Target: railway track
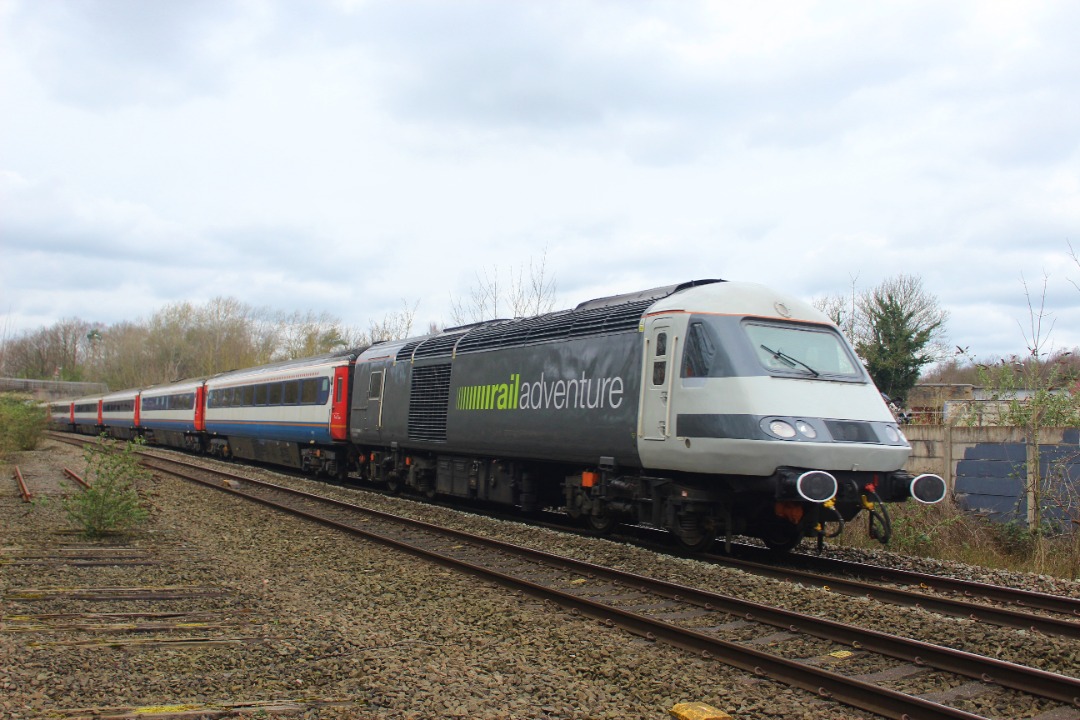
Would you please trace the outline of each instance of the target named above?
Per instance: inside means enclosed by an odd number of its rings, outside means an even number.
[[[1080,599],[1042,593],[943,576],[795,553],[777,560],[776,556],[761,548],[736,543],[732,555],[709,553],[693,554],[694,559],[773,579],[822,589],[842,595],[868,598],[874,601],[923,610],[981,623],[1080,640]],[[667,532],[641,527],[633,527],[619,537],[643,547],[663,553],[672,552]],[[592,534],[555,520],[541,521],[503,514],[496,514],[504,520],[529,523],[562,531],[586,535]],[[79,445],[88,442],[86,438],[55,432],[56,439]]]
[[[556,603],[571,611],[650,640],[661,641],[773,680],[783,682],[832,700],[889,718],[982,718],[961,708],[975,697],[982,706],[1003,705],[1024,716],[1060,720],[1080,718],[1080,680],[968,653],[620,571],[376,511],[320,496],[156,455],[143,461],[151,468],[179,476],[436,562]],[[908,692],[888,689],[885,683],[903,684]]]
[[[706,554],[701,559],[765,576],[822,587],[827,585],[831,591],[926,609],[945,614],[1007,627],[1030,630],[1080,639],[1080,623],[1068,619],[1080,619],[1080,599],[950,577],[831,558],[794,554],[777,561],[759,548],[739,545],[734,557]],[[908,590],[885,588],[881,582],[914,589]],[[1039,615],[1036,611],[1053,614],[1049,616]]]

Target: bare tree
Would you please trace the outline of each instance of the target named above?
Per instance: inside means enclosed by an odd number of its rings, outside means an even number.
[[[512,267],[507,270],[508,281],[503,283],[497,268],[476,273],[476,282],[470,290],[467,299],[457,300],[451,294],[451,321],[455,326],[499,318],[501,312],[500,307],[508,308],[514,317],[523,317],[551,311],[554,307],[556,292],[556,281],[547,270],[547,250],[545,249],[538,260],[529,259],[527,276],[524,266]]]
[[[511,285],[509,291],[509,297],[511,308],[515,317],[525,317],[553,311],[556,289],[556,281],[547,273],[547,249],[545,248],[538,261],[529,260],[528,277],[524,277],[524,268],[519,267],[516,276],[511,272]]]
[[[861,320],[858,304],[857,282],[858,274],[849,277],[851,282],[849,295],[838,294],[819,297],[812,300],[814,307],[828,316],[840,329],[853,345],[860,341],[859,333],[865,325]]]
[[[407,301],[402,299],[402,310],[389,312],[379,321],[372,321],[365,337],[357,338],[366,341],[358,344],[370,344],[375,342],[407,338],[411,333],[416,311],[419,305],[417,300],[411,307]]]
[[[304,313],[297,312],[281,318],[278,339],[277,355],[287,358],[301,358],[325,354],[347,347],[347,336],[338,319],[326,312],[318,314],[310,312]]]

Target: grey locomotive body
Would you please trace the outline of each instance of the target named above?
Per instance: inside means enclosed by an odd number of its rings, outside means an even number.
[[[810,306],[754,284],[700,281],[584,303],[572,310],[511,321],[496,321],[372,347],[359,356],[354,372],[350,432],[361,474],[395,488],[407,486],[425,494],[473,498],[531,509],[559,506],[602,532],[621,522],[644,523],[670,530],[688,547],[701,547],[718,535],[750,534],[782,549],[885,501],[942,499],[945,485],[935,475],[915,478],[900,470],[911,450],[863,367],[833,324]]]

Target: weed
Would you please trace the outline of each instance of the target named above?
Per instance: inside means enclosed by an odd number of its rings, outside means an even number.
[[[0,459],[14,452],[35,449],[42,437],[47,424],[47,416],[44,406],[34,401],[28,396],[11,393],[0,394]]]
[[[149,478],[149,472],[140,465],[135,449],[135,443],[131,442],[120,444],[102,437],[97,443],[88,446],[85,452],[86,468],[84,478],[91,488],[69,495],[63,502],[63,507],[69,519],[81,527],[86,536],[99,537],[108,533],[128,531],[147,517],[147,512],[140,505],[135,483]]]

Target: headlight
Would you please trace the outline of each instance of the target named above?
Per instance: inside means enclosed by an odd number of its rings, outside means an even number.
[[[804,421],[796,421],[795,427],[799,434],[809,439],[814,439],[818,436],[816,430],[810,425]]]
[[[888,440],[893,443],[896,443],[900,441],[900,435],[897,429],[892,426],[886,425],[885,428],[885,433]]]
[[[769,427],[770,432],[777,436],[785,439],[789,439],[795,437],[796,431],[792,425],[785,421],[781,420],[774,420],[770,422]]]

